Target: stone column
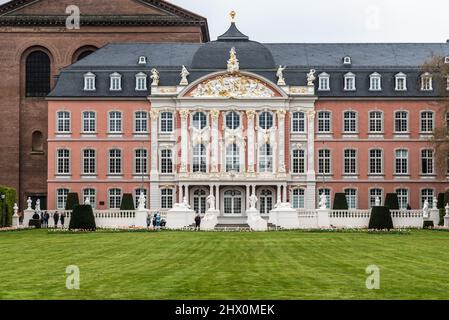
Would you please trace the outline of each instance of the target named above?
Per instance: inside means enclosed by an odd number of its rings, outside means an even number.
[[[307,176],[305,196],[306,199],[305,204],[306,209],[316,209],[316,187],[315,158],[314,150],[315,144],[315,111],[312,110],[307,112],[307,172]]]
[[[247,150],[248,164],[247,172],[252,174],[255,173],[255,119],[255,110],[249,110],[245,113],[247,114],[248,122],[247,134],[248,140]]]
[[[211,111],[212,126],[211,127],[212,130],[211,135],[212,139],[211,146],[212,150],[211,165],[211,172],[214,173],[218,173],[219,155],[219,136],[218,123],[220,112],[219,110],[215,109]]]
[[[276,202],[277,202],[281,201],[282,203],[281,192],[281,185],[277,185],[277,197]]]
[[[158,136],[159,130],[158,126],[159,122],[159,110],[153,109],[150,114],[151,116],[151,152],[152,156],[151,157],[151,175],[157,175],[158,173]]]
[[[282,109],[281,109],[277,111],[278,125],[278,154],[279,158],[278,163],[278,171],[279,175],[285,175],[286,173],[285,160],[285,120],[286,110]]]
[[[251,190],[250,192],[250,185],[246,185],[246,210],[248,210],[249,206],[249,202],[250,194]]]
[[[182,109],[179,113],[180,113],[181,121],[181,160],[180,173],[187,173],[188,159],[188,148],[189,144],[188,131],[188,125],[187,123],[190,111],[186,109]]]
[[[287,201],[287,186],[288,185],[284,184],[282,190],[282,202],[286,203]]]
[[[183,193],[184,185],[180,184],[179,186],[178,195],[178,203],[182,203],[183,197]]]
[[[220,202],[220,188],[218,184],[216,186],[215,184],[216,196],[216,209],[220,211],[221,211]]]

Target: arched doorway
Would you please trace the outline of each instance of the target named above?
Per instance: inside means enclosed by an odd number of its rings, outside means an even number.
[[[232,189],[228,189],[224,191],[223,196],[223,214],[229,216],[242,216],[244,212],[244,194],[242,190],[238,188],[234,188]]]
[[[51,62],[50,58],[46,52],[39,50],[31,52],[26,58],[25,65],[25,83],[26,97],[43,97],[47,96],[50,91],[51,84]]]
[[[260,214],[263,215],[268,215],[273,208],[274,202],[274,194],[272,190],[268,189],[263,189],[260,191],[259,202]]]
[[[207,196],[208,194],[206,190],[202,188],[196,188],[198,189],[193,189],[193,207],[194,211],[198,214],[205,214],[206,212],[206,202]]]

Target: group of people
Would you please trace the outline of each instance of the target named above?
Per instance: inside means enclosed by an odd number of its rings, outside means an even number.
[[[46,211],[41,211],[38,213],[36,212],[33,216],[34,221],[35,220],[40,220],[41,227],[46,228],[48,228],[50,218],[50,214]],[[66,216],[64,212],[60,214],[57,210],[53,215],[54,227],[57,228],[60,221],[60,223],[62,228],[64,228],[65,224],[65,220]]]
[[[160,212],[155,212],[152,217],[152,215],[150,214],[148,214],[147,219],[147,227],[150,228],[151,226],[152,225],[154,229],[160,229],[165,227],[166,223],[167,222],[163,219],[162,218]]]

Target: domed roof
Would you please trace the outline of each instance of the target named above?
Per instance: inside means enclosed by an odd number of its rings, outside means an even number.
[[[234,22],[232,22],[230,28],[222,35],[218,37],[217,41],[209,42],[200,47],[194,55],[191,67],[193,69],[226,69],[230,54],[231,47],[235,47],[237,57],[240,63],[240,69],[272,69],[276,67],[275,64],[274,59],[269,49],[261,43],[249,40],[249,37],[239,31]]]

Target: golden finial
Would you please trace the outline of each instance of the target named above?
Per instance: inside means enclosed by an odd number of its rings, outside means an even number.
[[[230,15],[231,19],[231,22],[234,23],[235,23],[236,12],[234,10],[232,11],[231,11],[229,15]]]

